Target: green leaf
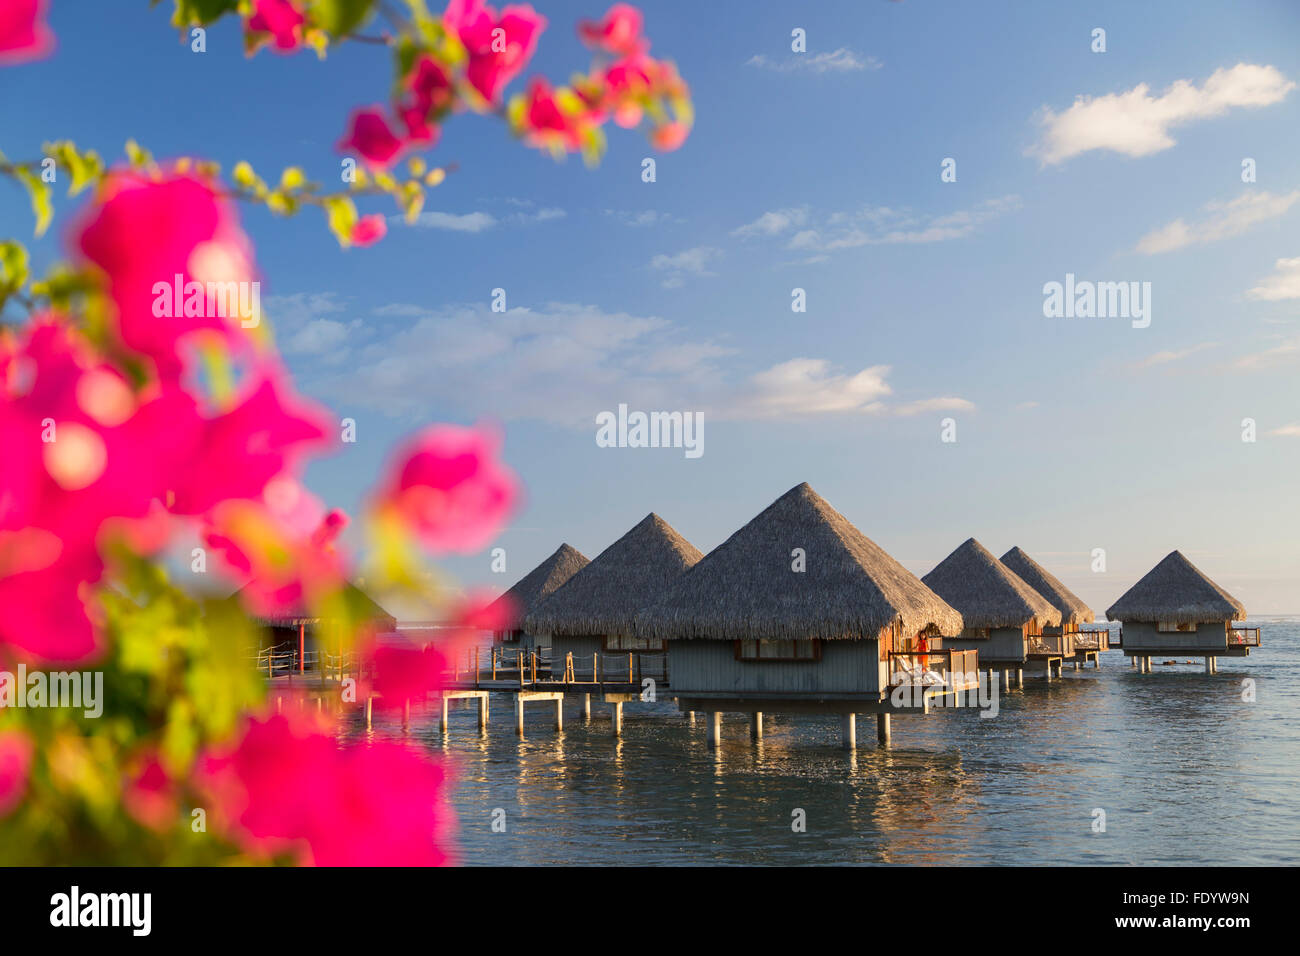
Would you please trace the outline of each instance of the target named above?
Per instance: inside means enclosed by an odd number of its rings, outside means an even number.
[[[23,245],[15,240],[0,241],[0,298],[22,288],[26,282],[29,274],[29,259],[27,250]]]
[[[18,178],[28,190],[34,215],[36,219],[35,235],[39,237],[44,234],[53,218],[52,191],[49,184],[43,181],[37,173],[27,167],[19,167],[15,171]]]
[[[370,13],[372,4],[371,0],[313,0],[308,6],[308,20],[336,37],[353,32],[366,20]]]
[[[346,248],[350,246],[353,232],[358,219],[356,207],[352,200],[346,196],[330,196],[323,199],[323,205],[327,213],[329,227],[342,247]]]
[[[237,12],[238,0],[176,0],[172,24],[179,28],[191,25],[208,25],[228,13]]]

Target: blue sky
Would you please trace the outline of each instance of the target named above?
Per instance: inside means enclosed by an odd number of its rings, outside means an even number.
[[[429,160],[460,167],[428,200],[424,225],[394,227],[378,247],[342,252],[314,214],[286,221],[246,210],[279,340],[304,391],[358,422],[358,442],[309,470],[310,486],[352,512],[397,439],[427,422],[497,420],[505,427],[507,459],[528,485],[528,506],[502,537],[508,573],[492,574],[487,554],[443,562],[461,583],[505,588],[565,540],[592,557],[653,509],[706,552],[791,486],[805,480],[911,570],[922,575],[971,534],[996,553],[1021,545],[1101,612],[1166,552],[1178,548],[1257,613],[1300,612],[1300,501],[1292,492],[1300,458],[1300,62],[1300,8],[1292,3],[897,3],[861,2],[644,5],[654,53],[674,59],[692,87],[698,122],[685,148],[657,156],[657,182],[641,182],[642,137],[615,129],[600,167],[558,162],[510,141],[500,123],[468,115],[452,121]],[[0,72],[4,109],[0,149],[19,158],[62,136],[115,156],[131,135],[162,157],[183,153],[250,162],[267,176],[296,163],[320,180],[337,175],[336,143],[351,107],[383,101],[390,77],[382,50],[357,45],[318,63],[312,55],[243,57],[234,23],[211,30],[205,55],[179,44],[163,7],[54,1],[51,20],[61,45],[52,61]],[[623,402],[633,409],[703,411],[706,452],[596,447],[594,416]],[[1151,282],[1151,321],[1045,318],[1042,287],[1070,273],[1087,280]],[[559,81],[588,62],[572,25],[601,6],[540,2],[550,22],[531,68]],[[17,193],[0,195],[0,212],[21,237],[31,225]],[[508,313],[488,311],[496,287],[506,289]],[[790,52],[792,29],[807,31],[807,53]],[[790,311],[793,288],[807,290],[807,313]],[[1090,553],[1106,548],[1107,572],[1090,571]],[[956,420],[957,442],[941,442],[942,418]],[[956,159],[957,182],[940,181],[944,158]],[[1106,53],[1090,51],[1095,27],[1106,29]],[[1257,421],[1257,441],[1242,442],[1242,419]],[[1241,163],[1254,158],[1258,181],[1242,183]],[[36,244],[38,262],[57,254],[53,239]]]

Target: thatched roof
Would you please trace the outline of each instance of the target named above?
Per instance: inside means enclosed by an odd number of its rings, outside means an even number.
[[[1106,612],[1108,619],[1124,621],[1188,623],[1213,622],[1245,619],[1248,615],[1244,605],[1207,577],[1176,549],[1168,555],[1118,599]]]
[[[663,589],[701,558],[703,554],[656,514],[651,513],[568,580],[525,616],[523,626],[528,632],[541,635],[602,635],[631,633],[636,612],[659,596]]]
[[[804,483],[787,492],[706,556],[637,617],[637,633],[668,639],[873,639],[900,619],[905,633],[914,634],[932,625],[952,634],[961,630],[962,617]],[[804,550],[805,570],[797,573],[792,567],[795,548]]]
[[[396,619],[353,583],[345,581],[341,596],[351,616],[356,620],[365,620],[378,624],[384,631],[396,628]],[[275,615],[263,617],[250,615],[255,622],[264,627],[295,627],[300,624],[313,625],[320,623],[322,619],[316,611],[301,604],[280,609]],[[240,601],[240,594],[245,588],[241,588],[229,597],[233,601]]]
[[[1066,629],[1074,628],[1081,623],[1091,623],[1096,619],[1093,611],[1058,579],[1036,562],[1019,547],[1013,547],[998,559],[1060,612]]]
[[[508,590],[487,609],[490,614],[506,608],[511,615],[511,629],[517,628],[527,614],[590,562],[586,556],[564,542],[557,550]]]
[[[978,628],[1019,627],[1036,618],[1043,625],[1055,626],[1061,624],[1062,614],[1009,568],[998,560],[973,537],[962,544],[921,580],[961,613],[967,627]]]

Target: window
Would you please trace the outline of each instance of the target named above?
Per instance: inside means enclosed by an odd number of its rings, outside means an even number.
[[[961,637],[969,639],[987,639],[989,636],[989,628],[979,628],[967,627],[962,630]]]
[[[610,635],[605,638],[605,651],[661,651],[665,648],[662,639],[624,635]]]
[[[816,639],[799,641],[795,640],[744,640],[736,642],[736,659],[744,661],[805,661],[820,660],[820,641]]]
[[[1198,626],[1194,623],[1159,622],[1157,626],[1158,632],[1164,633],[1187,632],[1195,632]]]

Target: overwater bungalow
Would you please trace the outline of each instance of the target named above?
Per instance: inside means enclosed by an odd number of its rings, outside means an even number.
[[[845,747],[856,746],[856,714],[877,713],[880,738],[887,740],[891,713],[926,713],[936,700],[975,687],[965,676],[977,670],[976,654],[930,648],[931,636],[962,629],[962,617],[804,483],[790,490],[687,571],[637,616],[637,634],[668,643],[672,691],[682,711],[708,713],[710,743],[719,744],[721,712],[750,714],[752,734],[761,737],[763,713],[816,713],[840,715]]]
[[[493,632],[493,644],[506,652],[521,651],[527,655],[535,652],[540,656],[549,656],[551,646],[541,643],[522,626],[525,616],[589,563],[589,559],[568,544],[564,542],[558,549],[509,589],[487,609],[490,614],[505,612],[508,629]]]
[[[523,629],[551,645],[551,679],[566,681],[612,681],[618,678],[633,685],[648,677],[662,683],[668,679],[663,640],[639,636],[634,631],[635,612],[658,598],[664,589],[702,557],[702,553],[653,512],[578,571],[524,617]]]
[[[269,616],[254,616],[253,621],[262,628],[263,634],[257,651],[258,667],[270,674],[287,671],[329,670],[338,664],[341,653],[342,628],[349,623],[375,635],[390,634],[397,630],[396,619],[353,583],[346,582],[341,594],[343,614],[336,617],[323,616],[320,610],[298,604],[284,608]],[[239,591],[230,600],[239,600]]]
[[[1134,658],[1143,672],[1151,672],[1151,655],[1168,654],[1205,658],[1205,673],[1216,673],[1218,656],[1247,657],[1251,647],[1259,647],[1259,628],[1236,627],[1233,622],[1246,619],[1247,612],[1243,604],[1206,576],[1176,549],[1168,555],[1118,599],[1105,613],[1111,621],[1121,621],[1121,649],[1125,655]]]
[[[1098,667],[1100,652],[1108,646],[1108,632],[1101,630],[1081,630],[1079,625],[1094,622],[1095,616],[1092,610],[1057,578],[1040,565],[1019,547],[1013,547],[998,559],[1062,614],[1060,626],[1044,625],[1042,635],[1033,643],[1045,653],[1057,653],[1065,660],[1072,660],[1076,669],[1090,660]]]
[[[920,580],[962,614],[964,625],[959,635],[944,636],[944,647],[978,649],[980,665],[1002,673],[1004,687],[1009,686],[1013,672],[1017,685],[1022,683],[1025,669],[1043,673],[1049,680],[1054,673],[1059,674],[1063,657],[1040,648],[1032,639],[1042,637],[1044,626],[1060,627],[1062,620],[1061,612],[974,539],[969,538]]]

